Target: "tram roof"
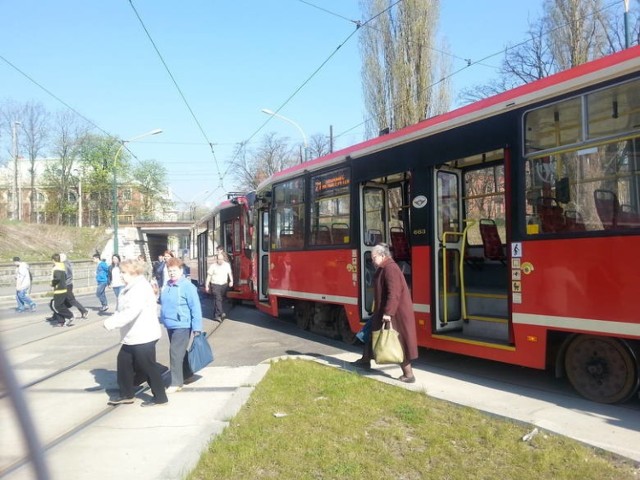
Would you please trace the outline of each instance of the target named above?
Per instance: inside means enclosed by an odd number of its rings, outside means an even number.
[[[595,84],[621,77],[640,69],[640,46],[634,46],[616,53],[594,60],[535,81],[424,120],[391,133],[368,140],[329,154],[294,166],[276,173],[258,185],[258,192],[274,184],[296,176],[303,172],[319,170],[342,162],[348,158],[356,159],[383,150],[394,147],[464,125],[550,99]]]

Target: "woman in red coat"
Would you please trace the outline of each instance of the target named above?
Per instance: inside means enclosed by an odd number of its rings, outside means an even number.
[[[371,330],[375,331],[381,329],[384,322],[391,322],[391,326],[399,333],[399,338],[404,354],[404,361],[400,364],[403,374],[398,380],[407,383],[414,383],[415,379],[410,362],[418,357],[418,352],[415,321],[411,297],[408,286],[400,269],[391,256],[388,246],[384,244],[378,244],[372,250],[372,261],[377,268],[374,278],[374,303],[375,309],[371,319],[372,323]],[[365,345],[363,357],[353,364],[360,367],[370,368],[371,352],[370,340]]]

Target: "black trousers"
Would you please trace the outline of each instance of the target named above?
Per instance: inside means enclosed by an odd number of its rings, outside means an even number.
[[[224,313],[223,307],[223,303],[227,289],[227,284],[221,285],[215,284],[211,284],[211,288],[214,302],[214,310],[213,314],[214,318],[220,318]]]
[[[65,303],[68,308],[75,307],[83,314],[87,312],[86,308],[82,306],[76,298],[73,292],[73,284],[69,284],[67,287],[67,294]]]
[[[156,341],[135,345],[122,345],[117,357],[117,379],[120,391],[120,396],[124,398],[134,398],[134,393],[135,381],[146,380],[151,388],[154,398],[157,403],[163,403],[168,401],[161,373],[160,367],[156,361]]]
[[[73,318],[73,313],[71,312],[66,304],[66,300],[67,296],[65,291],[65,293],[56,293],[53,295],[53,299],[50,305],[53,312],[54,320],[61,324],[65,324],[65,319],[69,319]]]

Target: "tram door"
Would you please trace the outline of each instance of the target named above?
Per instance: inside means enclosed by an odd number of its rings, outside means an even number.
[[[360,277],[361,293],[360,291],[361,319],[366,320],[373,312],[373,305],[374,295],[373,280],[375,269],[370,252],[376,244],[382,242],[387,243],[388,229],[387,194],[387,187],[383,185],[370,183],[360,185],[361,220],[360,227]]]
[[[434,297],[432,303],[432,315],[434,319],[436,331],[441,332],[459,328],[463,318],[462,305],[462,290],[460,270],[464,244],[463,231],[464,227],[462,215],[462,177],[460,171],[449,168],[441,168],[436,170],[434,177],[434,201],[432,202],[434,219],[433,235],[434,255],[433,263],[434,267]]]
[[[258,301],[268,301],[269,259],[269,211],[265,209],[258,211],[258,228],[255,232],[257,239],[257,275],[256,279],[257,283],[257,295]]]

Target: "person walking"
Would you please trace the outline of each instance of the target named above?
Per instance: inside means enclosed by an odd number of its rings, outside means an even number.
[[[121,292],[115,314],[104,321],[103,326],[108,331],[120,329],[121,345],[117,358],[117,380],[119,388],[119,397],[108,401],[108,405],[130,404],[134,403],[135,377],[142,378],[147,381],[153,394],[153,400],[143,402],[141,406],[167,405],[168,400],[160,368],[156,360],[156,345],[161,335],[161,329],[157,317],[157,303],[155,294],[149,282],[144,275],[145,265],[135,260],[124,260],[120,266],[121,272],[125,285]]]
[[[101,304],[100,312],[107,311],[109,307],[107,298],[105,293],[108,283],[108,278],[109,268],[105,260],[100,258],[100,255],[96,253],[93,256],[94,263],[96,264],[96,296],[99,300]]]
[[[60,260],[60,254],[54,253],[51,258],[53,262],[52,275],[53,299],[50,305],[53,312],[53,319],[58,327],[73,326],[73,314],[69,309],[66,302],[67,298],[66,277],[66,269],[64,265]]]
[[[17,304],[16,311],[20,313],[24,312],[26,310],[34,311],[36,308],[36,303],[27,295],[30,293],[32,281],[32,277],[29,266],[26,262],[22,262],[18,256],[12,258],[16,268],[15,274],[16,284],[16,298]]]
[[[116,298],[116,310],[118,305],[118,300],[119,294],[125,285],[125,283],[122,277],[121,272],[120,266],[121,258],[117,253],[112,256],[112,262],[108,270],[108,284],[112,289]]]
[[[194,284],[183,276],[182,260],[172,257],[167,260],[168,274],[168,281],[162,289],[160,296],[160,303],[161,307],[160,320],[167,329],[170,345],[170,361],[171,383],[166,392],[174,393],[182,389],[184,379],[183,364],[185,360],[187,347],[191,334],[199,335],[202,330],[202,312],[197,290]]]
[[[223,303],[227,289],[233,286],[233,276],[230,264],[224,260],[224,255],[218,252],[215,262],[207,269],[207,276],[205,284],[205,289],[206,293],[212,293],[214,302],[214,320],[219,322],[223,321],[226,316],[223,307]]]
[[[404,355],[403,361],[400,365],[403,373],[397,380],[406,383],[414,383],[415,379],[412,369],[411,361],[418,358],[417,335],[412,301],[408,286],[402,272],[391,256],[389,248],[386,244],[378,244],[371,250],[372,260],[377,269],[374,275],[374,311],[371,318],[371,331],[380,330],[387,323],[391,323],[391,327],[398,332]],[[352,363],[354,366],[369,369],[372,356],[372,347],[370,338],[365,344],[362,358]]]
[[[73,266],[70,260],[68,259],[66,254],[62,253],[60,255],[60,261],[64,264],[65,268],[66,278],[66,286],[67,290],[66,295],[66,306],[70,309],[72,306],[77,308],[80,312],[81,318],[86,319],[88,316],[88,311],[75,297],[73,290]]]

